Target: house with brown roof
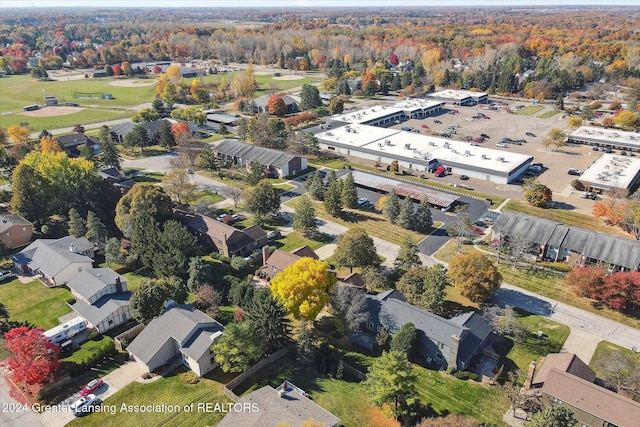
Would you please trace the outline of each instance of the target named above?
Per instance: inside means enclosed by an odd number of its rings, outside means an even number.
[[[566,405],[572,410],[580,426],[595,427],[633,427],[639,425],[640,415],[640,403],[636,402],[577,376],[553,367],[547,374],[544,384],[540,390],[541,400],[545,405]]]
[[[360,289],[365,289],[365,283],[363,277],[358,273],[354,272],[343,278],[338,278],[338,282],[337,285],[340,286],[355,288]]]
[[[21,216],[13,214],[0,214],[0,239],[7,249],[12,249],[18,247],[24,246],[30,243],[33,233],[33,224]]]
[[[569,373],[590,382],[595,381],[596,375],[592,369],[578,357],[572,353],[553,353],[546,356],[538,363],[534,361],[530,365],[525,384],[525,388],[542,388],[551,369],[557,369],[563,372]]]
[[[318,260],[318,256],[310,247],[305,245],[288,252],[277,249],[271,254],[267,246],[263,250],[263,265],[257,272],[258,277],[270,280],[287,267],[293,264],[304,257],[309,257]]]
[[[260,226],[256,225],[241,230],[210,217],[199,214],[193,214],[178,210],[173,211],[179,218],[181,222],[198,240],[201,245],[207,248],[223,254],[228,257],[236,256],[240,256],[244,257],[261,248],[267,244],[267,237],[266,233]]]

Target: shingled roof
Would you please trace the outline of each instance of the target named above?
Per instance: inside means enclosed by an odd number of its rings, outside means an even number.
[[[298,156],[280,151],[243,143],[238,141],[230,140],[224,140],[219,143],[214,148],[216,152],[223,155],[236,157],[248,160],[251,162],[256,162],[264,166],[282,167]]]

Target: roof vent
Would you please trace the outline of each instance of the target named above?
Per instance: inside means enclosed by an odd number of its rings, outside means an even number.
[[[487,155],[486,154],[482,154],[481,157],[483,159],[487,159]]]

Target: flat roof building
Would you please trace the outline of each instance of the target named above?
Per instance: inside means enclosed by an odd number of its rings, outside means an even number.
[[[447,102],[451,102],[457,105],[471,105],[488,102],[488,95],[487,93],[464,90],[458,90],[447,89],[436,92],[427,95],[428,98]]]
[[[393,124],[411,119],[421,119],[445,109],[444,102],[440,101],[428,100],[408,99],[389,106],[375,106],[360,110],[333,116],[329,119],[329,122],[339,122],[351,124],[363,124],[373,126],[384,126]]]
[[[607,129],[599,127],[595,127],[581,126],[568,136],[568,142],[603,147],[640,152],[640,133],[619,130],[617,129]]]
[[[630,190],[640,179],[640,158],[610,154],[603,154],[598,158],[582,173],[578,180],[591,190],[609,191],[613,189],[621,189]]]

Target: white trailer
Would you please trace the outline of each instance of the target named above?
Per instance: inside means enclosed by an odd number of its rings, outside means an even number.
[[[77,317],[71,320],[44,332],[43,335],[55,344],[59,344],[71,338],[80,332],[86,329],[87,323],[85,319],[81,317]]]

